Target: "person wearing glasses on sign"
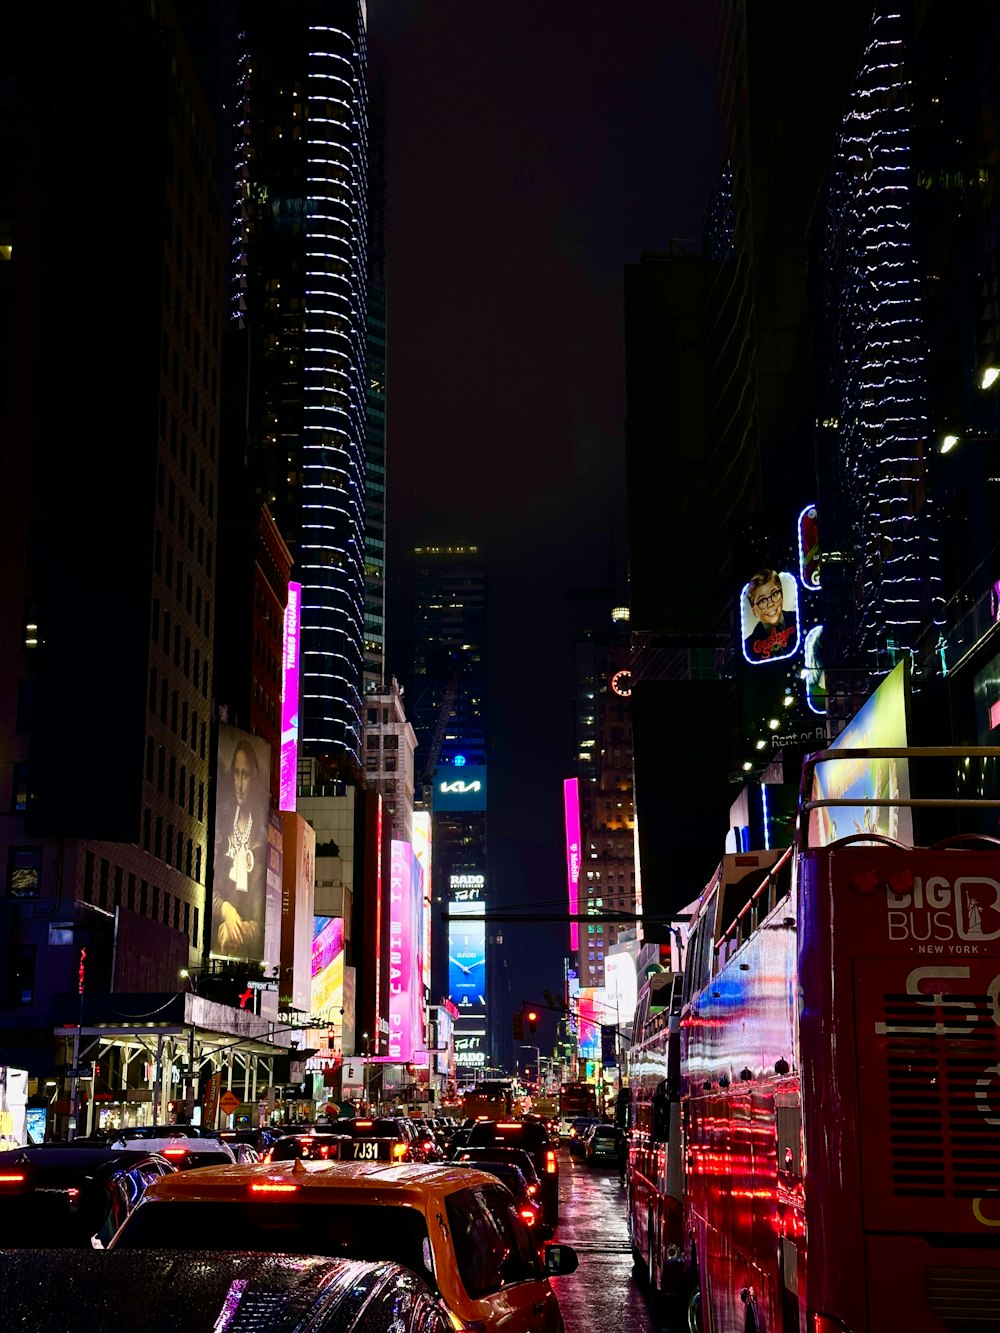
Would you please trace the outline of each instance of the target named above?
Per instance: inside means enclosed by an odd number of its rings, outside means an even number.
[[[752,616],[758,622],[751,633],[744,641],[745,654],[750,661],[763,661],[790,656],[796,649],[798,631],[796,615],[793,610],[784,608],[784,596],[780,574],[772,569],[764,569],[755,574],[746,586],[745,593]]]

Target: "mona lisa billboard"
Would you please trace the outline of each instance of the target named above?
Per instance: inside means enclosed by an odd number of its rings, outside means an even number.
[[[218,734],[213,877],[210,952],[217,956],[260,962],[264,960],[265,911],[267,888],[269,806],[271,747],[265,740],[226,724],[220,724]]]

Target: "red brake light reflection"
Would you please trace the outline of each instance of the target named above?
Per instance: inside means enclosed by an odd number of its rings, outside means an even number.
[[[298,1185],[289,1183],[259,1182],[251,1184],[250,1188],[252,1193],[292,1193],[298,1190]]]

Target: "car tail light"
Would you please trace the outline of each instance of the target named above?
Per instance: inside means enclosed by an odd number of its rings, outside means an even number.
[[[169,1159],[182,1158],[187,1154],[187,1149],[183,1148],[165,1148],[163,1151],[163,1155]]]
[[[521,1128],[520,1122],[498,1122],[496,1127],[499,1129],[504,1129],[508,1130]]]
[[[0,1184],[19,1184],[24,1183],[26,1178],[24,1173],[2,1173],[0,1176]]]
[[[538,1191],[538,1186],[534,1184],[527,1184],[527,1191],[529,1195],[534,1196]]]
[[[534,1208],[525,1207],[519,1210],[521,1218],[529,1227],[534,1225],[536,1220],[536,1213]]]
[[[69,1187],[66,1192],[70,1202],[74,1202],[79,1199],[80,1189],[76,1187]]]
[[[400,1161],[404,1159],[408,1154],[408,1146],[405,1144],[395,1144],[392,1148],[392,1154],[393,1160]]]
[[[422,1141],[421,1145],[424,1150],[429,1150],[433,1148],[433,1144],[432,1140],[427,1139]]]
[[[264,1194],[285,1194],[295,1192],[299,1189],[299,1185],[291,1183],[269,1182],[256,1182],[251,1184],[250,1189],[251,1193]]]
[[[557,1173],[558,1167],[555,1152],[550,1149],[546,1151],[545,1162],[546,1173],[553,1174]]]
[[[359,1119],[353,1123],[359,1128],[371,1128],[373,1124],[373,1120],[363,1120]]]

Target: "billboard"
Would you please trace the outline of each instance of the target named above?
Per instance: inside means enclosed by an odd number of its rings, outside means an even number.
[[[576,998],[579,1027],[578,1036],[578,1056],[580,1060],[597,1060],[600,1052],[600,1037],[601,1019],[596,998],[598,993],[597,988],[581,987]]]
[[[299,667],[301,588],[299,583],[289,582],[283,629],[280,770],[279,803],[281,811],[294,811],[296,806],[296,790],[298,746],[299,700]]]
[[[765,568],[756,573],[742,588],[740,597],[741,631],[744,658],[752,665],[767,665],[793,656],[799,645],[798,610],[798,586],[793,574]]]
[[[392,839],[390,851],[388,1018],[389,1027],[387,1053],[390,1061],[411,1062],[415,1051],[424,1046],[422,1027],[422,981],[421,936],[422,872],[411,844]]]
[[[342,917],[321,916],[313,917],[310,1014],[329,1023],[340,1023],[340,1010],[343,1006],[344,960],[344,921]]]
[[[292,811],[282,812],[284,840],[281,911],[281,951],[279,996],[284,1003],[300,1011],[311,1012],[312,947],[315,885],[315,860],[316,832],[302,816]]]
[[[414,811],[412,817],[412,842],[415,856],[422,869],[424,890],[421,908],[422,930],[422,982],[425,992],[431,989],[431,962],[432,940],[432,873],[431,816],[429,811]]]
[[[219,725],[216,762],[215,842],[213,869],[213,892],[210,937],[211,955],[263,962],[269,838],[269,803],[271,746],[264,740],[224,723]]]
[[[486,935],[484,915],[485,903],[452,900],[449,911],[451,916],[460,918],[449,921],[448,942],[449,954],[448,977],[448,998],[458,1009],[461,1014],[484,1014],[486,1009]]]
[[[822,808],[810,812],[809,841],[812,846],[825,846],[841,837],[871,832],[912,844],[912,822],[910,808],[870,806],[868,799],[908,798],[910,794],[907,760],[894,758],[872,758],[819,763],[815,768],[812,798],[857,798],[857,805]],[[907,746],[908,678],[909,661],[905,658],[889,674],[828,749],[900,748]]]
[[[819,538],[818,531],[818,513],[815,505],[807,505],[800,513],[798,522],[799,577],[803,587],[808,590],[818,589],[821,585]]]
[[[579,912],[579,879],[581,860],[581,841],[579,787],[579,779],[574,778],[564,780],[564,801],[566,852],[569,910],[571,916]],[[579,938],[579,922],[570,921],[570,947],[572,951],[578,950]]]
[[[445,812],[485,811],[487,807],[486,796],[486,767],[479,765],[454,765],[435,769],[432,793],[432,811]]]
[[[623,1026],[632,1023],[637,1005],[638,983],[635,961],[629,952],[609,952],[605,959],[605,980],[609,1006],[615,1013],[618,1024]]]

